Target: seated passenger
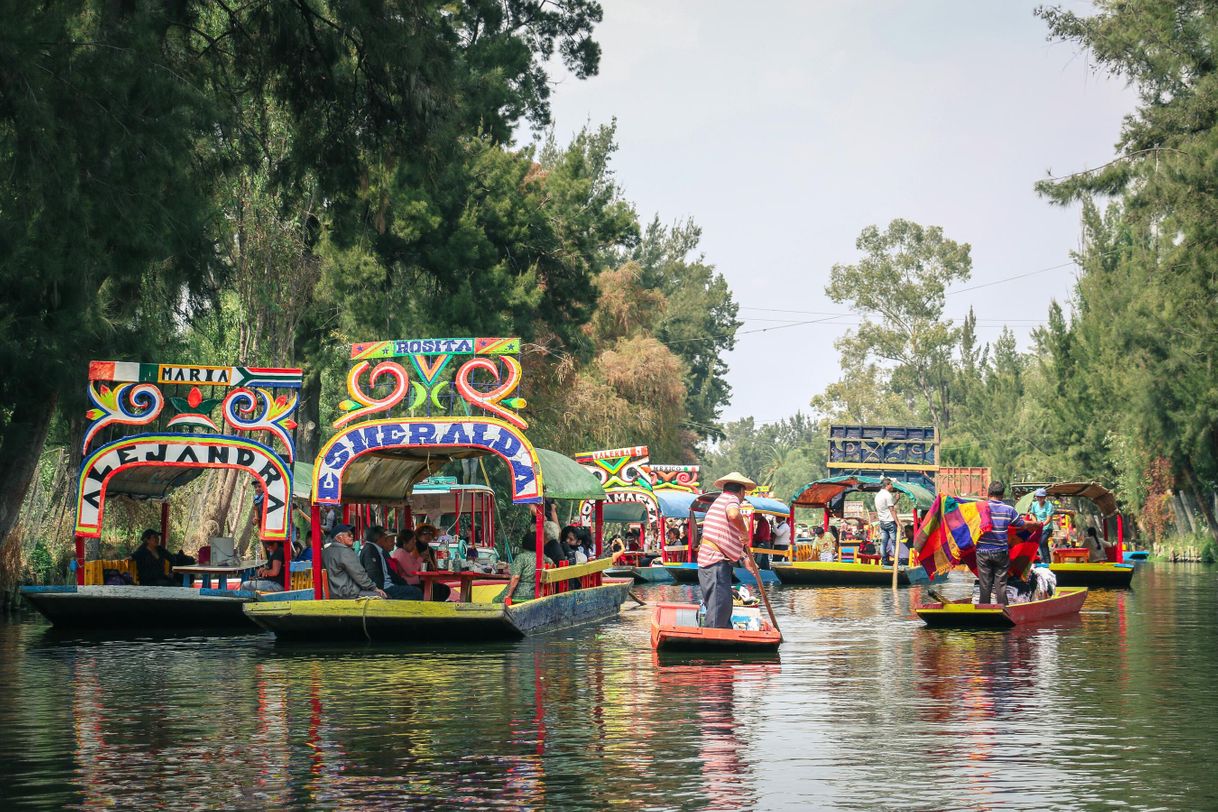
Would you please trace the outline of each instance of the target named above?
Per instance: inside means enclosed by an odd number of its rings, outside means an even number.
[[[406,574],[420,570],[421,561],[417,556],[414,543],[415,531],[408,529],[402,529],[397,532],[395,539],[395,548],[390,556],[390,564],[401,578],[407,583],[417,584],[419,579],[416,577],[412,578]]]
[[[414,571],[439,571],[437,559],[429,543],[435,536],[435,529],[425,524],[416,531],[414,542],[414,550],[418,563]],[[432,585],[432,601],[447,601],[452,591],[448,585],[437,582]],[[406,578],[407,583],[411,583],[411,576],[407,573]],[[420,579],[414,576],[414,583],[421,583]]]
[[[389,555],[394,547],[394,536],[386,532],[381,525],[372,525],[366,532],[359,558],[370,580],[382,589],[388,598],[402,600],[423,600],[423,593],[420,587],[409,584],[391,568]]]
[[[495,598],[494,602],[519,602],[533,599],[535,595],[536,563],[536,540],[535,531],[527,530],[521,540],[521,552],[512,559],[510,570],[511,578],[508,584]],[[550,558],[544,558],[545,566],[551,567],[555,564]]]
[[[595,542],[591,529],[581,526],[576,528],[576,532],[580,543],[580,548],[588,561],[590,561],[596,558]]]
[[[828,528],[818,528],[814,531],[817,539],[817,557],[820,562],[835,562],[838,558],[838,548],[837,529],[832,526]]]
[[[352,525],[339,523],[332,530],[332,541],[322,549],[322,559],[328,576],[330,595],[331,599],[351,599],[363,597],[387,597],[385,592],[372,582],[352,548],[354,541]]]
[[[263,541],[264,547],[267,558],[266,564],[255,571],[255,578],[241,583],[240,589],[244,591],[273,592],[284,592],[284,577],[285,570],[283,544],[277,541]]]
[[[1106,549],[1108,545],[1106,545],[1099,540],[1095,527],[1087,527],[1083,545],[1089,552],[1088,560],[1090,563],[1103,562],[1108,560]]]
[[[562,529],[560,539],[563,550],[566,559],[570,565],[574,565],[587,563],[588,559],[586,555],[582,552],[576,526],[568,525]]]
[[[169,576],[167,564],[171,562],[169,551],[160,545],[161,535],[156,529],[146,529],[141,536],[141,546],[130,556],[136,565],[140,586],[178,586],[179,582]]]

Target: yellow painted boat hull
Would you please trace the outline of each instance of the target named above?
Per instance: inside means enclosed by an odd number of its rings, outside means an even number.
[[[459,603],[455,602],[384,600],[308,600],[253,603],[245,605],[247,616],[261,627],[274,633],[281,639],[303,641],[331,641],[335,640],[457,643],[516,639],[607,619],[617,614],[632,582],[607,580],[603,586],[560,593],[506,607],[502,604],[486,602]]]
[[[1118,564],[1111,562],[1098,562],[1096,563],[1051,563],[1050,570],[1054,573],[1058,586],[1082,586],[1094,588],[1130,588],[1135,569],[1132,564]]]
[[[773,572],[783,584],[837,586],[890,586],[892,582],[892,568],[871,564],[836,562],[802,561],[789,564],[773,564],[771,568]],[[898,585],[907,587],[911,583],[906,569],[902,567],[898,571]]]

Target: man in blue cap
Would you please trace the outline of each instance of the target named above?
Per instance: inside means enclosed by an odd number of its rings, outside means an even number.
[[[386,593],[373,583],[352,548],[354,541],[354,526],[347,524],[337,524],[333,530],[333,540],[323,548],[322,557],[327,573],[331,599],[350,599],[362,597],[386,597]]]
[[[1030,508],[1030,512],[1034,519],[1043,525],[1039,546],[1041,561],[1046,564],[1050,563],[1050,553],[1048,541],[1052,534],[1052,517],[1055,511],[1055,505],[1047,499],[1047,492],[1045,488],[1038,488],[1034,493],[1034,499]]]

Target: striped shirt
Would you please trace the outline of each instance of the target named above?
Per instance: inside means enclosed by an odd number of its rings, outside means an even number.
[[[1008,550],[1008,536],[1007,531],[1009,526],[1023,526],[1024,521],[1014,508],[1001,501],[991,499],[988,503],[992,526],[991,530],[981,535],[977,544],[977,551],[1003,551]]]
[[[739,509],[742,500],[739,495],[725,491],[718,496],[708,510],[703,523],[701,541],[698,554],[698,566],[707,567],[728,559],[734,563],[743,557],[747,530],[739,530],[728,521],[727,512],[731,506]]]

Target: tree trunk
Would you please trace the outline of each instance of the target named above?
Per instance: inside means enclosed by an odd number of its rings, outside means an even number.
[[[313,462],[319,448],[320,426],[320,401],[322,388],[320,370],[315,368],[305,368],[303,375],[303,379],[298,410],[298,424],[296,448],[297,459],[309,463]]]
[[[1170,494],[1170,502],[1172,507],[1177,533],[1179,535],[1191,534],[1195,532],[1192,522],[1186,511],[1182,496],[1179,492],[1173,491]]]
[[[23,502],[40,457],[57,401],[55,392],[42,392],[26,389],[24,397],[15,404],[10,418],[0,437],[0,547],[4,544],[18,519]]]
[[[1206,526],[1206,531],[1212,540],[1218,541],[1218,525],[1215,521],[1215,515],[1208,500],[1203,495],[1190,459],[1186,457],[1182,467],[1192,495],[1201,513]]]

